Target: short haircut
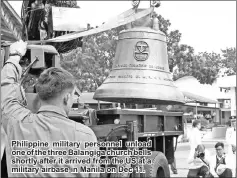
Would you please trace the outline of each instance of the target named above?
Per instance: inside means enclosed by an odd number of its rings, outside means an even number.
[[[195,127],[202,122],[199,121],[201,120],[194,120],[192,126]]]
[[[218,148],[220,145],[223,149],[224,148],[224,144],[222,142],[218,142],[217,144],[216,142],[215,148]]]
[[[65,70],[60,68],[59,68],[52,67],[47,69],[43,72],[41,74],[36,85],[36,91],[38,94],[40,99],[45,101],[50,100],[56,97],[63,92],[68,89],[72,89],[72,92],[75,85],[75,80],[72,74]]]
[[[198,151],[204,151],[205,150],[205,146],[201,144],[199,144],[196,149]]]

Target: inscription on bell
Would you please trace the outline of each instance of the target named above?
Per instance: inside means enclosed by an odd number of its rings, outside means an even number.
[[[133,76],[131,75],[120,75],[122,76],[118,76],[118,78],[133,78]]]
[[[149,55],[149,47],[147,43],[143,41],[140,41],[136,43],[134,53],[134,58],[138,61],[144,61],[148,59]]]
[[[136,68],[142,68],[146,69],[145,68],[151,69],[155,70],[153,69],[160,70],[165,70],[165,68],[160,66],[154,65],[140,64],[116,64],[114,67],[114,69],[125,68],[131,68],[129,67]]]
[[[109,75],[108,78],[111,79],[117,79],[115,78],[120,79],[127,79],[125,78],[134,79],[132,78],[141,80],[144,79],[155,80],[159,80],[163,81],[161,80],[165,81],[172,82],[174,81],[170,79],[165,77],[163,78],[155,76],[145,75],[140,76],[142,75],[134,75],[136,76],[130,75],[120,75],[116,76],[112,75]]]

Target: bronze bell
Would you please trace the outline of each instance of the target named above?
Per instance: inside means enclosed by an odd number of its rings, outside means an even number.
[[[120,32],[119,36],[119,40],[117,45],[115,58],[111,72],[104,82],[96,91],[93,98],[97,100],[121,103],[148,104],[158,105],[161,104],[185,104],[183,95],[174,84],[171,75],[169,71],[167,51],[166,36],[159,29],[157,18],[153,22],[152,27],[136,27]]]

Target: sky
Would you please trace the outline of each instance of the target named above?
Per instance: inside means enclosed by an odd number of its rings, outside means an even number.
[[[236,1],[161,1],[161,6],[155,11],[166,19],[170,19],[171,25],[170,30],[178,30],[182,33],[181,42],[179,43],[189,45],[193,47],[196,53],[201,52],[212,52],[221,53],[221,49],[225,49],[228,47],[236,47]],[[98,26],[105,22],[109,19],[124,12],[132,7],[131,1],[77,1],[78,4],[83,12],[83,16],[84,20],[91,24],[91,26]],[[17,13],[20,15],[22,2],[18,1],[10,1],[10,3]],[[141,1],[139,8],[149,8],[149,1]]]

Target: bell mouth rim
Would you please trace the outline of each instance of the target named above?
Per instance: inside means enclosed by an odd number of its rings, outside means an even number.
[[[118,95],[109,97],[107,96],[103,96],[95,91],[93,98],[94,100],[101,101],[111,102],[118,103],[136,104],[149,104],[160,105],[158,104],[167,105],[183,105],[186,103],[185,100],[185,99],[174,99],[159,98],[159,99],[152,97],[146,97],[146,98],[139,96],[132,96],[128,98],[127,96],[120,96]]]
[[[123,83],[125,84],[114,82],[116,83],[104,83],[94,92],[93,99],[97,100],[113,102],[122,103],[146,104],[171,104],[173,103],[177,105],[182,105],[186,103],[185,98],[183,94],[177,87],[178,86],[162,85],[156,85],[148,83],[143,83],[142,85],[139,83]]]
[[[129,98],[129,101],[126,97],[123,101],[123,98],[115,97],[117,98],[113,97],[105,97],[107,98],[100,97],[102,98],[98,97],[93,97],[94,100],[100,101],[104,101],[114,103],[118,103],[135,104],[143,104],[160,105],[185,105],[186,102],[185,101],[175,100],[165,100],[159,99],[161,100],[146,98],[145,100],[149,102],[143,102],[144,98]],[[132,100],[135,99],[136,101],[134,102],[130,100]],[[137,102],[137,100],[142,100],[139,102]]]

